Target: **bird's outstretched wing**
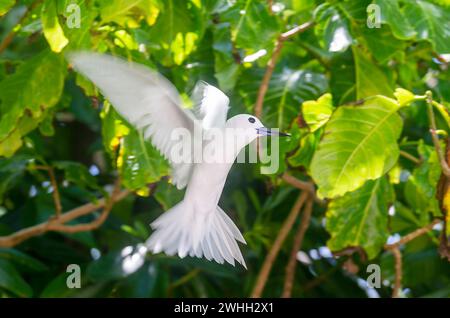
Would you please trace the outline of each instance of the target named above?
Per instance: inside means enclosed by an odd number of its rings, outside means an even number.
[[[203,81],[199,81],[194,88],[191,98],[194,103],[194,113],[198,120],[202,122],[202,127],[205,129],[225,127],[224,126],[227,119],[227,114],[229,107],[229,98],[221,91],[215,87]]]
[[[182,162],[171,153],[172,146],[181,140],[172,140],[171,134],[174,129],[185,128],[194,136],[194,125],[201,125],[190,111],[183,109],[180,97],[175,87],[161,75],[140,65],[107,55],[88,52],[77,52],[68,54],[68,59],[74,68],[91,80],[101,91],[104,96],[108,99],[119,113],[134,126],[144,133],[145,138],[150,138],[152,143],[165,157],[170,162],[172,169],[172,182],[180,189],[185,187],[189,179],[193,167],[192,160]]]

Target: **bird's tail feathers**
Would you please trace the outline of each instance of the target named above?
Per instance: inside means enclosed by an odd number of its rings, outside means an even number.
[[[209,260],[214,260],[222,265],[226,261],[234,266],[235,260],[241,264],[246,268],[245,262],[236,241],[246,243],[238,228],[223,210],[217,206],[215,211],[206,215],[195,213],[193,205],[186,201],[182,201],[154,221],[151,225],[154,231],[147,242],[147,246],[155,253],[164,252],[169,255],[177,255],[182,258],[188,255],[192,257],[204,257]]]

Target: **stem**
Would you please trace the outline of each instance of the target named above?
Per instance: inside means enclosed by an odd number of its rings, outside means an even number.
[[[304,237],[307,230],[310,224],[311,215],[312,213],[313,202],[311,199],[307,201],[306,206],[303,212],[302,219],[295,237],[289,261],[286,267],[286,273],[282,297],[285,298],[290,298],[292,293],[293,285],[295,278],[295,274],[297,262],[297,253],[301,250]]]
[[[47,221],[34,226],[23,229],[9,235],[0,237],[0,247],[13,247],[28,239],[45,233],[49,231],[55,231],[72,233],[77,231],[71,231],[71,228],[67,227],[60,227],[66,223],[84,215],[91,214],[100,208],[105,207],[108,213],[111,208],[113,203],[120,201],[131,193],[129,190],[123,190],[119,192],[116,189],[116,194],[111,195],[110,201],[104,198],[100,199],[96,204],[90,203],[81,206],[62,214],[57,218],[51,218]],[[93,223],[96,225],[86,228],[94,228],[101,225],[106,217],[100,221]]]
[[[295,221],[302,207],[306,201],[308,197],[308,192],[303,191],[299,196],[293,206],[288,216],[284,222],[269,252],[266,257],[262,267],[257,278],[254,288],[251,294],[251,298],[260,298],[264,289],[266,283],[271,270],[274,263],[284,241],[292,228]]]
[[[310,21],[298,26],[279,35],[277,40],[271,57],[268,62],[267,67],[258,91],[257,100],[254,107],[255,116],[261,118],[263,111],[263,106],[265,95],[268,89],[270,80],[272,76],[277,61],[280,55],[283,46],[283,42],[288,39],[297,34],[305,31],[314,25],[314,22]]]
[[[398,247],[396,247],[391,250],[395,260],[395,279],[394,286],[392,294],[392,298],[396,298],[399,296],[399,292],[401,288],[402,276],[402,256],[400,251]]]
[[[55,175],[53,167],[37,165],[32,167],[35,169],[40,170],[44,170],[48,172],[50,180],[53,189],[52,196],[54,201],[56,218],[60,216],[62,212],[62,207],[60,198],[59,189],[57,184]]]
[[[400,155],[413,162],[418,165],[420,165],[422,162],[423,161],[417,158],[405,151],[401,150],[400,151]]]
[[[448,178],[450,177],[450,169],[447,163],[447,161],[444,155],[440,144],[439,139],[436,133],[437,128],[436,123],[436,122],[433,110],[433,102],[432,95],[431,91],[427,91],[426,93],[427,99],[426,97],[428,115],[429,119],[430,127],[430,131],[432,136],[432,140],[439,159],[442,170],[445,176]]]

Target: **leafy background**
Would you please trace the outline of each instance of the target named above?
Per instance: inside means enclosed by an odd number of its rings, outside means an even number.
[[[262,1],[252,0],[60,0],[0,0],[0,235],[4,236],[53,218],[58,209],[53,202],[56,183],[63,212],[107,196],[119,175],[122,187],[134,192],[115,204],[101,227],[76,233],[53,230],[9,247],[0,239],[0,297],[215,297],[250,296],[267,257],[300,191],[280,177],[285,174],[315,185],[318,194],[300,251],[293,249],[295,275],[292,292],[293,297],[390,297],[396,280],[394,255],[383,245],[445,217],[447,186],[432,142],[425,93],[429,89],[434,97],[436,122],[442,136],[448,132],[450,27],[450,1],[442,0],[309,1],[305,0]],[[64,57],[66,51],[86,49],[120,56],[158,70],[174,83],[186,101],[195,83],[201,79],[220,87],[231,97],[231,115],[253,110],[266,67],[278,46],[281,34],[307,21],[313,24],[283,42],[263,102],[262,122],[292,133],[290,140],[281,141],[282,165],[275,175],[260,175],[260,165],[236,164],[230,173],[220,204],[238,224],[249,244],[241,247],[249,270],[195,259],[146,254],[139,248],[150,233],[149,223],[183,196],[170,182],[168,165],[142,136],[119,117],[91,83],[71,70]],[[400,247],[402,262],[400,297],[450,297],[450,273],[446,227],[441,221],[430,231]],[[300,219],[296,218],[274,260],[262,295],[276,297],[282,295],[288,262]],[[66,285],[68,264],[81,265],[82,289],[69,289]],[[368,264],[380,264],[383,285],[378,289],[367,289]],[[368,5],[379,5],[380,28],[367,28]],[[100,212],[72,220],[68,225],[85,223],[99,218]],[[74,16],[80,10],[79,28],[72,28]],[[444,189],[444,195],[436,196],[438,187]]]

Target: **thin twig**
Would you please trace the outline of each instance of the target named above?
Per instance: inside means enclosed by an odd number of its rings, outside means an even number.
[[[306,204],[299,227],[295,236],[293,246],[292,246],[290,258],[286,267],[286,272],[283,291],[282,298],[290,298],[292,293],[293,285],[295,278],[295,274],[297,262],[297,254],[301,249],[304,237],[307,230],[310,224],[311,215],[312,211],[313,204],[313,200],[309,199]]]
[[[18,231],[12,234],[6,236],[0,237],[0,247],[12,247],[28,239],[42,234],[49,231],[59,231],[58,226],[85,215],[90,214],[101,208],[106,206],[107,200],[103,198],[97,201],[97,203],[88,203],[62,214],[57,218],[51,218],[47,221]],[[111,202],[115,203],[121,200],[132,192],[129,190],[122,190],[113,197],[111,195]]]
[[[60,216],[62,212],[62,207],[61,202],[58,185],[57,184],[55,175],[53,167],[47,166],[36,165],[32,167],[35,169],[47,171],[49,175],[50,181],[53,189],[52,194],[53,199],[55,207],[55,211],[56,217]]]
[[[281,38],[283,41],[288,39],[296,35],[297,34],[301,33],[314,26],[314,22],[312,20],[301,25],[295,27],[281,34]]]
[[[288,216],[284,222],[269,252],[266,257],[262,267],[257,278],[254,288],[251,294],[251,298],[260,298],[264,289],[266,283],[272,267],[275,260],[280,250],[282,245],[291,229],[302,207],[306,201],[309,195],[308,191],[303,191],[299,196],[293,206]]]
[[[405,151],[401,150],[400,151],[400,155],[409,160],[413,162],[417,165],[420,165],[422,162],[422,160],[412,155]]]
[[[276,42],[271,58],[268,62],[267,67],[258,91],[257,100],[255,104],[255,117],[261,118],[262,114],[264,98],[269,86],[269,83],[271,78],[278,58],[281,52],[283,45],[283,41],[279,38]]]
[[[302,181],[286,172],[282,174],[282,177],[283,181],[298,189],[309,192],[312,196],[313,197],[315,202],[321,205],[322,205],[326,202],[317,197],[314,185],[313,183],[309,182]]]
[[[394,257],[395,263],[395,279],[393,292],[391,297],[395,298],[399,296],[399,292],[401,287],[402,275],[402,258],[400,250],[400,246],[405,244],[426,233],[433,229],[435,225],[442,221],[438,219],[435,219],[429,224],[410,233],[406,235],[398,241],[394,243],[390,244],[385,244],[384,249],[391,251]]]
[[[384,248],[388,250],[391,250],[399,247],[430,231],[431,230],[432,230],[435,225],[441,222],[441,220],[439,219],[435,219],[429,224],[410,233],[405,236],[398,241],[394,243],[390,244],[385,244]]]
[[[392,294],[392,298],[396,298],[399,296],[399,292],[401,288],[402,276],[402,257],[399,247],[394,247],[396,248],[391,249],[391,251],[394,257],[395,263],[395,279],[394,286]]]
[[[272,76],[274,69],[281,52],[283,46],[283,42],[288,39],[297,34],[305,31],[315,24],[312,22],[307,22],[288,31],[283,33],[277,38],[273,52],[271,57],[268,62],[267,67],[258,91],[257,100],[254,107],[255,116],[261,118],[263,110],[263,106],[265,95],[268,89],[270,80]]]
[[[430,131],[432,136],[432,140],[439,159],[442,170],[446,177],[450,177],[450,169],[448,165],[444,155],[440,144],[439,139],[436,133],[437,128],[433,108],[433,102],[432,95],[431,91],[427,91],[426,94],[426,98],[428,114],[430,126]]]
[[[108,216],[115,202],[113,198],[117,197],[120,191],[120,179],[117,179],[115,183],[114,188],[110,197],[106,200],[105,205],[102,212],[98,218],[91,222],[83,224],[71,225],[60,224],[56,223],[49,225],[49,229],[53,231],[68,233],[75,233],[79,232],[90,231],[99,227],[104,223]]]
[[[5,36],[3,40],[0,44],[0,53],[2,53],[11,43],[17,33],[17,28],[13,26],[13,29]],[[16,26],[22,24],[25,19],[26,19],[32,10],[38,6],[42,1],[43,0],[35,0],[26,10],[17,23]]]
[[[310,194],[314,194],[315,193],[315,189],[313,184],[309,182],[307,182],[300,180],[289,174],[285,172],[282,176],[282,179],[287,183],[301,190],[309,192]]]
[[[273,0],[269,0],[267,1],[268,3],[268,9],[270,14],[273,15],[273,11],[272,8],[273,4]]]

